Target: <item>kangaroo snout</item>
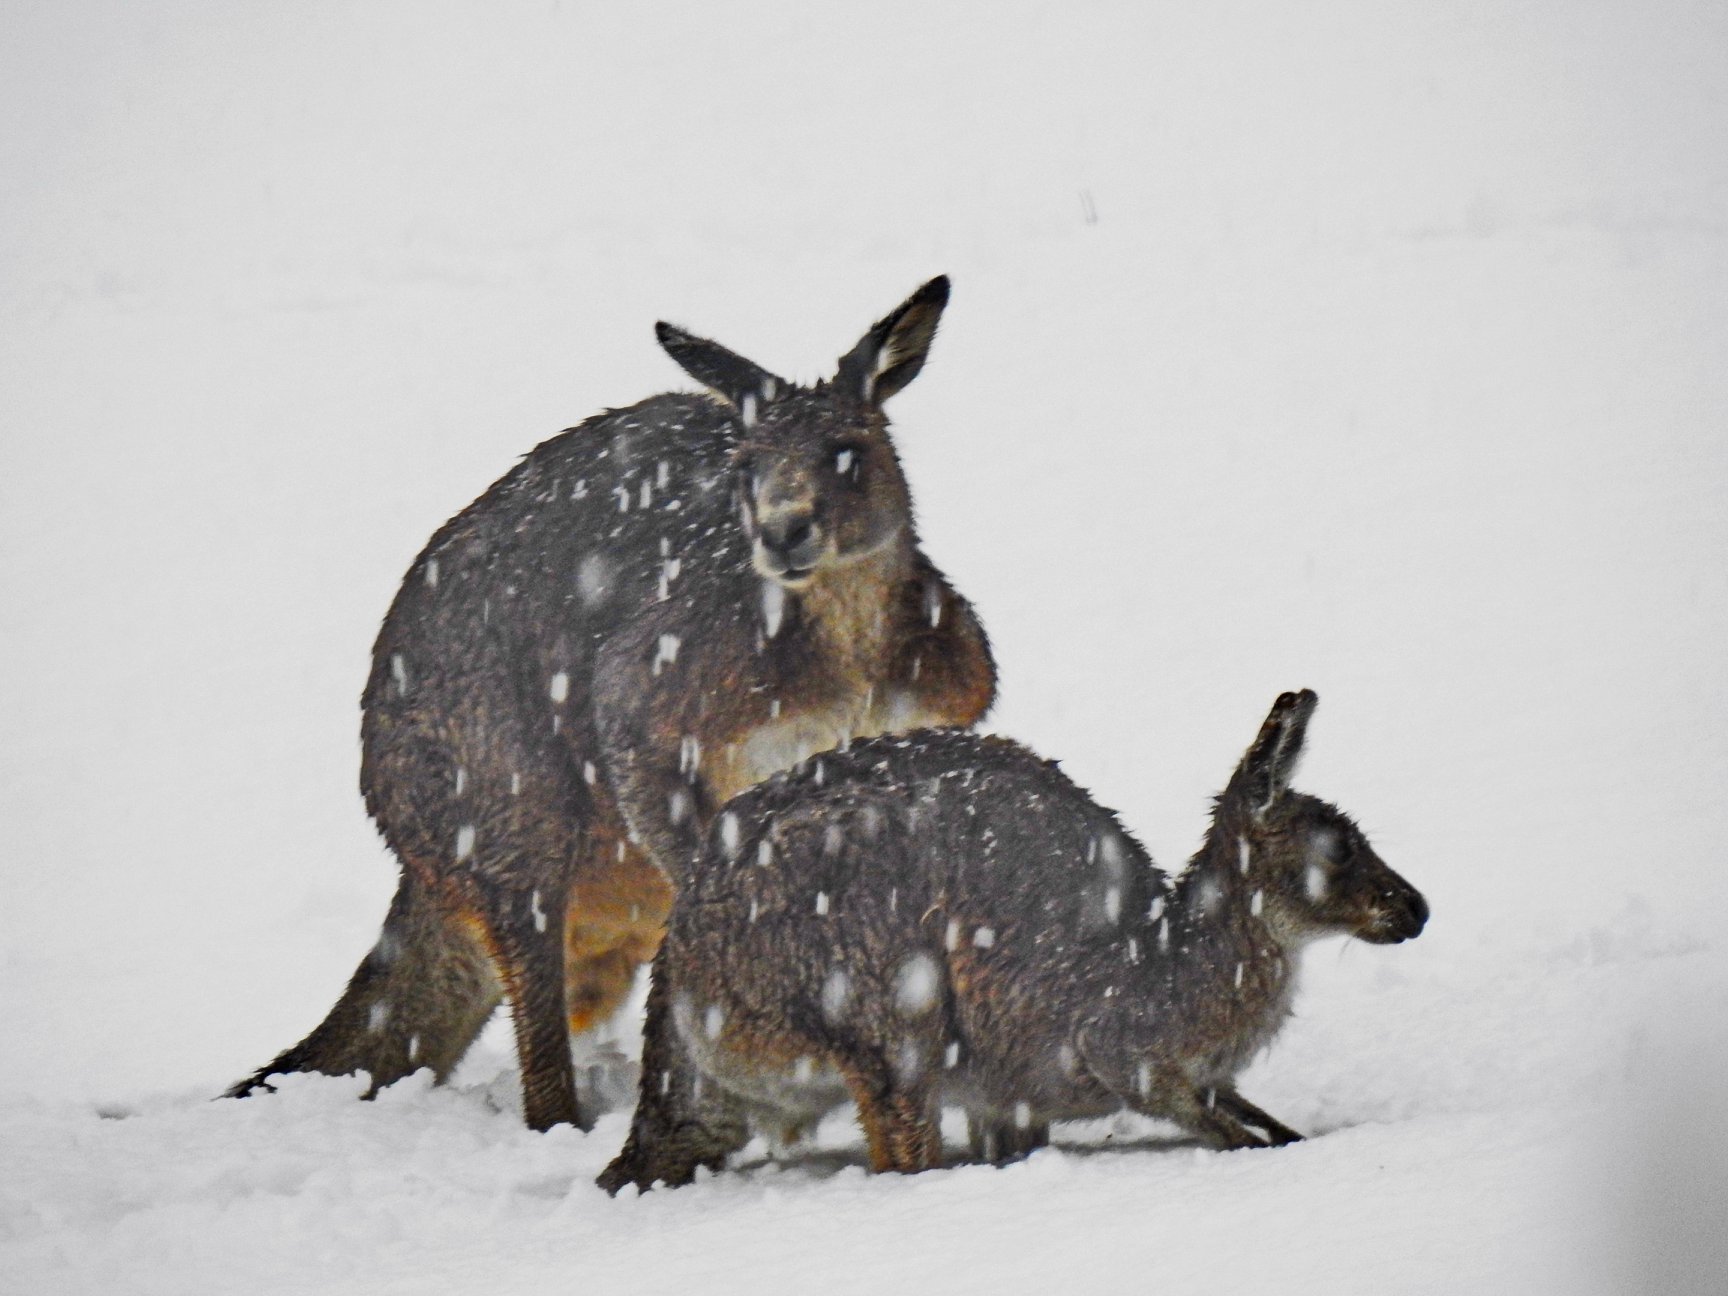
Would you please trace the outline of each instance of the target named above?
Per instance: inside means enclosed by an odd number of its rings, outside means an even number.
[[[809,508],[795,508],[759,517],[754,556],[755,564],[762,574],[781,581],[798,581],[807,577],[819,563],[823,547],[822,529]]]
[[[1418,890],[1399,879],[1400,887],[1387,892],[1375,920],[1359,935],[1363,939],[1375,944],[1396,944],[1414,938],[1422,932],[1430,915],[1429,905]]]

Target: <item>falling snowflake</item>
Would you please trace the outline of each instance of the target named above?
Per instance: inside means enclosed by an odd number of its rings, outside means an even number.
[[[852,985],[849,977],[843,969],[834,969],[826,978],[821,990],[821,1007],[826,1018],[831,1022],[838,1021],[844,1014],[850,1003],[852,992]]]
[[[896,977],[896,1002],[901,1011],[908,1015],[920,1015],[929,1011],[935,1005],[939,984],[939,971],[936,961],[928,954],[919,951],[901,964]]]
[[[765,632],[768,638],[776,637],[782,626],[785,607],[785,589],[777,582],[765,579],[761,584],[761,600]]]

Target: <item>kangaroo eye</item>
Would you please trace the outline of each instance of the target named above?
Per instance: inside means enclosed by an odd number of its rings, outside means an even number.
[[[1340,865],[1347,861],[1353,852],[1351,843],[1342,835],[1332,832],[1316,833],[1314,844],[1317,851],[1329,864]]]
[[[835,470],[840,476],[850,479],[856,478],[861,459],[861,454],[858,446],[849,445],[838,448],[835,452],[833,461]]]

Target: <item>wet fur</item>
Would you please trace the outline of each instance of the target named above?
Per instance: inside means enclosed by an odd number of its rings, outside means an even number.
[[[877,397],[865,395],[856,348],[832,382],[799,389],[704,339],[661,325],[662,344],[711,390],[701,395],[668,394],[597,416],[545,442],[434,536],[408,572],[378,636],[363,701],[361,784],[368,809],[401,865],[401,884],[379,938],[323,1024],[230,1092],[242,1096],[284,1071],[369,1072],[374,1090],[425,1064],[447,1077],[501,998],[512,1003],[528,1125],[588,1121],[576,1098],[567,1037],[608,1018],[624,999],[637,966],[652,957],[688,857],[717,804],[817,749],[918,723],[974,724],[992,703],[995,678],[986,638],[970,608],[918,548],[908,493]],[[822,522],[826,558],[796,589],[784,588],[771,621],[745,473],[803,481],[799,504]],[[937,279],[874,328],[860,347],[921,360],[948,292]],[[831,480],[836,438],[868,457],[848,481]],[[852,535],[890,538],[862,559],[847,550]]]
[[[1300,945],[1331,932],[1395,941],[1418,933],[1428,912],[1419,894],[1381,862],[1344,814],[1287,786],[1314,695],[1285,694],[1218,803],[1205,845],[1173,885],[1120,823],[1050,763],[1007,740],[944,730],[862,742],[812,760],[745,793],[720,812],[676,906],[654,971],[637,1114],[627,1146],[599,1180],[604,1188],[687,1183],[699,1165],[719,1167],[755,1127],[808,1123],[843,1091],[858,1105],[873,1170],[917,1171],[940,1163],[939,1108],[945,1102],[968,1111],[973,1157],[999,1162],[1043,1145],[1051,1122],[1129,1109],[1172,1120],[1214,1147],[1251,1147],[1300,1137],[1237,1094],[1233,1077],[1273,1038],[1289,1011]],[[1320,895],[1308,883],[1314,867],[1326,871]]]

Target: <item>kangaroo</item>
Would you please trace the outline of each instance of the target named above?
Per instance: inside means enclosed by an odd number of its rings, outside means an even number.
[[[1288,790],[1316,695],[1282,694],[1215,806],[1210,831],[1186,872],[1171,884],[1117,819],[1051,764],[1009,740],[947,730],[873,739],[813,759],[739,796],[720,813],[677,900],[652,977],[637,1114],[626,1146],[598,1180],[603,1189],[688,1184],[698,1166],[716,1168],[758,1128],[791,1136],[848,1098],[858,1106],[872,1171],[920,1171],[940,1164],[940,1103],[967,1110],[974,1158],[1001,1163],[1047,1142],[1049,1122],[1131,1110],[1171,1120],[1216,1149],[1290,1143],[1301,1136],[1239,1095],[1233,1078],[1274,1036],[1290,1009],[1301,946],[1330,933],[1390,944],[1417,936],[1429,915],[1423,896],[1381,861],[1351,819],[1325,801]]]
[[[716,806],[772,773],[849,739],[933,724],[972,726],[993,703],[996,676],[986,636],[971,608],[922,552],[883,405],[921,372],[949,293],[939,276],[876,324],[819,384],[798,387],[717,344],[661,322],[659,342],[705,393],[660,395],[595,417],[546,441],[435,534],[409,570],[379,633],[363,698],[361,785],[368,810],[401,865],[400,883],[378,938],[327,1017],[304,1039],[228,1092],[244,1096],[282,1072],[369,1073],[373,1092],[421,1066],[447,1078],[502,997],[512,1008],[527,1125],[589,1124],[574,1085],[569,1037],[611,1017],[658,944],[673,893]]]

